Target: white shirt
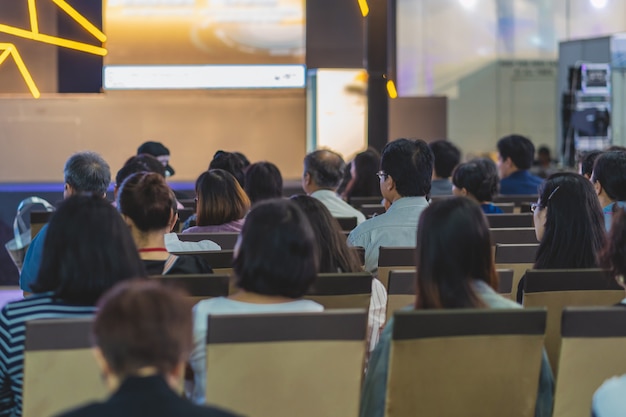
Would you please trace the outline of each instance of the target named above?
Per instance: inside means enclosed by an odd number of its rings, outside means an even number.
[[[186,252],[209,251],[217,251],[221,250],[221,246],[214,242],[210,240],[202,240],[197,242],[185,241],[180,241],[176,233],[168,233],[164,235],[165,242],[165,246],[168,252]]]
[[[357,224],[363,223],[366,219],[363,213],[351,206],[340,198],[336,193],[330,190],[320,189],[309,195],[317,199],[327,207],[333,217],[357,217]]]

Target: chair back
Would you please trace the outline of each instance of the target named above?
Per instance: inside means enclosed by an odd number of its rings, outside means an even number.
[[[534,416],[542,355],[546,315],[544,310],[521,310],[456,309],[452,310],[418,310],[397,312],[394,316],[386,395],[385,417],[414,416],[417,409],[421,415],[478,417],[491,416]]]
[[[508,214],[503,213],[503,214],[485,214],[490,228],[505,228],[534,227],[533,220],[533,213],[518,213]]]
[[[101,377],[101,372],[92,354],[90,336],[93,318],[78,318],[74,319],[56,319],[31,321],[26,323],[23,389],[23,417],[49,417],[87,402],[102,400],[107,397],[107,389]]]
[[[497,203],[493,203],[496,207],[500,208],[504,214],[511,214],[515,212],[516,207],[515,203],[511,202],[501,202]]]
[[[225,297],[229,295],[230,276],[226,275],[204,274],[173,274],[171,275],[159,275],[151,276],[148,278],[156,280],[165,285],[183,289],[188,294],[191,305],[195,305],[199,301],[216,297]]]
[[[511,294],[511,299],[516,300],[519,282],[528,269],[533,267],[539,245],[537,242],[533,244],[497,244],[495,247],[495,263],[497,269],[509,269],[513,270],[513,276]]]
[[[535,203],[538,199],[538,194],[532,194],[530,195],[498,195],[494,197],[493,202],[496,203],[506,203],[513,202],[516,206],[520,206],[525,203]]]
[[[342,230],[346,231],[350,231],[354,229],[357,225],[357,218],[355,217],[335,217],[341,227]]]
[[[323,273],[318,275],[315,281],[308,291],[304,298],[314,301],[324,306],[324,309],[369,309],[372,290],[372,275],[366,271],[361,273]]]
[[[348,201],[350,205],[358,210],[364,205],[369,205],[380,204],[382,200],[382,196],[373,196],[369,197],[350,197]]]
[[[545,341],[545,347],[555,376],[559,372],[558,361],[561,339],[561,314],[564,307],[571,306],[609,306],[617,303],[624,298],[624,291],[606,271],[599,269],[571,269],[567,270],[528,270],[525,278],[523,304],[527,307],[546,307],[548,314]]]
[[[196,242],[204,240],[209,240],[214,242],[220,246],[224,250],[230,250],[234,249],[235,245],[240,234],[232,232],[224,232],[220,233],[180,233],[177,235],[180,241],[185,241]]]
[[[525,228],[490,228],[491,245],[502,244],[538,244],[534,227],[527,227]]]
[[[219,251],[204,251],[182,252],[171,252],[176,255],[194,255],[203,257],[211,267],[215,274],[219,274],[230,275],[232,272],[233,250],[221,250]]]
[[[206,352],[207,364],[206,399],[208,403],[244,415],[259,417],[285,417],[358,416],[367,321],[367,312],[363,310],[332,310],[327,312],[309,313],[242,315],[214,315],[208,317],[207,347]]]
[[[559,361],[559,375],[556,381],[553,417],[588,417],[590,413],[593,393],[606,379],[626,373],[626,357],[624,353],[626,349],[626,307],[613,307],[611,308],[567,308],[562,311],[561,334],[562,340]]]
[[[379,250],[378,266],[377,277],[388,290],[389,274],[391,270],[405,270],[410,269],[414,270],[416,265],[416,247],[380,247]]]
[[[511,269],[497,269],[496,271],[498,275],[498,287],[497,292],[501,295],[507,298],[511,299],[513,287],[513,283],[514,271]]]
[[[381,214],[385,213],[386,210],[382,204],[363,204],[359,209],[365,216],[366,218],[370,218],[375,216]]]
[[[34,210],[30,212],[31,236],[33,239],[39,232],[44,225],[48,223],[51,217],[54,213],[54,211],[46,211]]]

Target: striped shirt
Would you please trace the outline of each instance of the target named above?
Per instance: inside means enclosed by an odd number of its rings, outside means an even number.
[[[69,305],[52,298],[52,293],[44,293],[29,297],[25,299],[7,304],[0,312],[0,417],[18,417],[22,415],[22,392],[24,361],[25,331],[25,322],[33,320],[42,319],[83,317],[92,315],[95,311],[95,306],[83,306]]]

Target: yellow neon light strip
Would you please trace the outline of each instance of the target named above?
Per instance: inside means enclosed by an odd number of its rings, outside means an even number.
[[[11,52],[11,50],[7,48],[1,55],[0,53],[0,65],[3,63],[10,54]]]
[[[369,13],[369,7],[367,1],[368,0],[358,0],[359,7],[363,17],[366,17]]]
[[[39,33],[38,20],[38,18],[36,8],[35,0],[28,0],[28,5],[29,13],[31,28],[32,33]]]
[[[394,99],[398,97],[398,94],[394,83],[392,80],[388,80],[386,85],[388,94],[391,99]]]
[[[5,53],[2,54],[2,56],[12,55],[18,68],[28,87],[31,93],[34,98],[38,98],[41,96],[40,92],[37,87],[21,57],[19,53],[13,44],[7,43],[0,43],[0,50],[5,48]],[[0,64],[2,61],[0,59]],[[3,60],[7,58],[5,57]]]
[[[102,56],[107,55],[107,50],[104,48],[91,45],[80,42],[64,39],[39,33],[34,33],[30,31],[2,24],[0,24],[0,32],[11,34],[20,37],[67,48]]]
[[[105,42],[107,39],[106,35],[73,8],[64,0],[52,0],[56,5],[64,11],[78,23],[87,31],[95,37],[101,42]]]

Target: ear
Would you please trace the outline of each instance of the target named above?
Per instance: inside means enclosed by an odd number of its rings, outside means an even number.
[[[603,189],[599,181],[594,181],[593,184],[595,191],[598,196],[602,194],[603,190]]]
[[[395,181],[391,175],[388,175],[388,181],[385,181],[385,187],[386,187],[388,191],[392,191],[396,189],[396,185]]]
[[[111,375],[112,373],[111,369],[104,356],[101,349],[97,346],[90,349],[102,374],[105,379]]]
[[[311,180],[311,175],[307,172],[305,172],[303,176],[303,180],[304,184],[309,185],[311,184],[312,178]]]
[[[461,195],[466,197],[468,194],[468,192],[466,188],[461,188],[460,191]]]

